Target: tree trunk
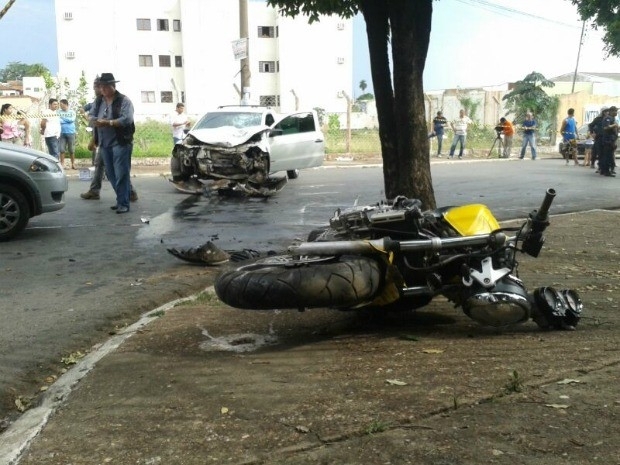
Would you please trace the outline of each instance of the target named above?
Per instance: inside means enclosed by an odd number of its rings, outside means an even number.
[[[393,75],[396,105],[394,111],[397,130],[398,164],[399,177],[397,186],[390,187],[409,197],[419,198],[425,208],[436,208],[430,168],[430,160],[423,85],[423,75],[430,37],[432,13],[432,0],[390,0],[388,4],[392,36],[392,55],[394,66]]]
[[[432,0],[360,0],[359,5],[366,23],[372,76],[377,108],[383,164],[385,195],[388,200],[400,195],[420,199],[425,208],[434,208],[436,204],[432,185],[422,77],[429,43],[432,14]],[[392,86],[388,43],[391,29],[392,56],[394,67],[394,88]]]
[[[388,47],[389,35],[389,28],[387,2],[383,0],[359,0],[360,10],[365,20],[368,39],[369,53],[371,69],[379,127],[379,134],[382,152],[385,193],[386,199],[392,199],[399,194],[398,189],[393,187],[398,186],[398,165],[397,134],[394,116],[394,95],[391,80],[391,72],[389,64],[389,51]]]

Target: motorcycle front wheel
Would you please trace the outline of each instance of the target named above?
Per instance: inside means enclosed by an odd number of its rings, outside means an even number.
[[[215,280],[215,289],[218,296],[225,303],[233,307],[245,309],[299,309],[323,307],[346,309],[368,302],[377,295],[381,287],[383,274],[380,263],[372,258],[360,256],[325,257],[311,257],[295,258],[288,256],[272,256],[224,272]]]

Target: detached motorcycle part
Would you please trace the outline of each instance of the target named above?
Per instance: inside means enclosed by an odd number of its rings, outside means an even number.
[[[327,307],[339,308],[352,307],[369,302],[377,295],[382,286],[383,271],[377,260],[362,256],[343,256],[335,258],[275,256],[257,260],[250,264],[223,272],[215,281],[215,289],[218,296],[222,301],[231,306],[244,309],[273,309]]]
[[[533,295],[536,306],[536,311],[533,316],[534,321],[543,329],[561,329],[574,330],[580,318],[583,307],[582,303],[576,291],[572,290],[566,290],[558,291],[552,287],[542,287],[535,290]]]

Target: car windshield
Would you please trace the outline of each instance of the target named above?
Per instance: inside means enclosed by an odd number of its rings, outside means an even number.
[[[262,113],[250,112],[245,113],[241,112],[214,112],[212,113],[207,113],[198,121],[193,129],[204,129],[217,128],[225,126],[232,126],[239,128],[261,125]]]

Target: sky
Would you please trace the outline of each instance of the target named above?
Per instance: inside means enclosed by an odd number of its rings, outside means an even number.
[[[424,75],[425,91],[498,85],[520,80],[534,70],[548,78],[574,72],[576,68],[582,72],[620,72],[620,58],[607,58],[603,50],[602,34],[587,27],[577,62],[582,25],[574,5],[568,0],[438,0],[433,2],[433,16],[430,43]],[[0,50],[0,69],[10,62],[17,61],[28,64],[41,63],[54,73],[58,70],[55,40],[54,5],[53,0],[18,0],[0,21],[0,43],[6,44]],[[366,92],[373,92],[364,19],[358,16],[354,21],[353,87],[355,96],[361,94],[358,83],[364,79],[368,86]],[[0,7],[4,6],[8,0],[0,0]]]

